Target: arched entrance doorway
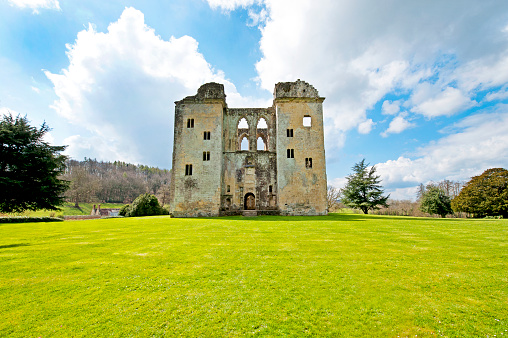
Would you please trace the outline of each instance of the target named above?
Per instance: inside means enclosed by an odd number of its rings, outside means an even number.
[[[247,193],[244,198],[244,210],[256,210],[255,197],[253,193]]]

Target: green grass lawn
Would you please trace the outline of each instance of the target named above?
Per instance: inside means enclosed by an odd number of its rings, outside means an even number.
[[[508,220],[428,219],[345,214],[320,217],[281,217],[190,219],[174,219],[167,217],[108,219],[51,223],[0,224],[0,337],[86,337],[102,336],[125,337],[179,336],[198,337],[268,336],[419,337],[499,337],[508,336]]]

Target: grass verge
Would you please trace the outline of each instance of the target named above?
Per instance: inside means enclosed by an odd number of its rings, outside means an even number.
[[[0,224],[0,336],[19,337],[64,336],[187,336],[191,337],[254,336],[407,337],[411,336],[488,337],[508,335],[508,220],[433,219],[343,214],[321,217],[260,217],[246,220],[240,217],[205,219],[174,219],[167,217],[128,218],[56,223]]]

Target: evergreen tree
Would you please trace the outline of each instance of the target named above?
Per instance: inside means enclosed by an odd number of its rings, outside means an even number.
[[[27,118],[18,116],[15,118],[11,115],[5,115],[0,122],[0,211],[5,213],[40,209],[57,210],[64,200],[63,195],[68,187],[68,182],[58,179],[59,175],[64,171],[66,156],[60,154],[66,146],[51,146],[42,140],[44,136],[50,129],[45,123],[38,129],[29,125]]]
[[[428,186],[423,193],[420,199],[420,210],[427,213],[432,214],[437,214],[444,218],[448,214],[453,213],[451,206],[451,201],[444,190],[438,187],[434,186]]]
[[[345,205],[353,208],[360,209],[366,214],[371,210],[379,209],[379,206],[383,206],[387,207],[387,201],[390,196],[383,196],[384,192],[380,184],[380,176],[376,174],[376,169],[374,165],[368,169],[369,164],[365,164],[365,158],[362,161],[354,165],[353,170],[353,174],[347,176],[347,184],[341,191],[342,201]]]

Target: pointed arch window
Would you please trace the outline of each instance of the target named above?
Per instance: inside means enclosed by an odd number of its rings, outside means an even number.
[[[247,137],[245,136],[241,139],[240,146],[240,150],[244,151],[248,151],[249,149],[249,142]]]
[[[267,146],[262,137],[260,135],[257,140],[257,150],[260,151],[265,151],[267,150]]]

